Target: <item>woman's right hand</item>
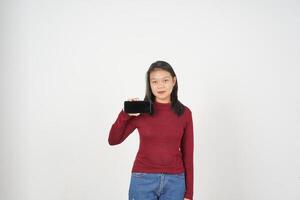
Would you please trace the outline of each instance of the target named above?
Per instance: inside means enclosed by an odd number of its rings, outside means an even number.
[[[137,97],[135,98],[130,98],[126,100],[128,101],[139,101],[139,98]],[[140,113],[126,113],[130,116],[136,116],[140,115]]]

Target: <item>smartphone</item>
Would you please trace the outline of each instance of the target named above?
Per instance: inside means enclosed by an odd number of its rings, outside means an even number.
[[[152,105],[150,101],[124,101],[124,111],[127,113],[150,113],[152,110]]]

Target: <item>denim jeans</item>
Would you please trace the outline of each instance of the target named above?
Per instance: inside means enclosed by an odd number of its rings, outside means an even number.
[[[131,177],[128,196],[129,196],[129,200],[183,200],[186,188],[185,183],[185,173],[174,174],[162,173],[148,173],[132,172]]]

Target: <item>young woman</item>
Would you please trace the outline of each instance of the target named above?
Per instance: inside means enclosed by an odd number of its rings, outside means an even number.
[[[190,109],[179,101],[177,96],[178,88],[178,82],[174,71],[170,64],[164,61],[153,62],[147,72],[146,89],[146,93],[144,100],[150,101],[153,105],[153,109],[152,113],[135,113],[129,114],[121,110],[116,120],[110,130],[108,141],[110,145],[116,145],[121,143],[137,128],[139,133],[140,143],[131,172],[131,178],[128,195],[130,200],[193,200],[193,160],[194,142],[192,113]],[[130,98],[131,101],[140,100],[137,98]]]

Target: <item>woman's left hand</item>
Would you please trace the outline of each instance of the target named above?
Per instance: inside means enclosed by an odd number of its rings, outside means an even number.
[[[191,199],[184,198],[184,200],[189,200]]]

